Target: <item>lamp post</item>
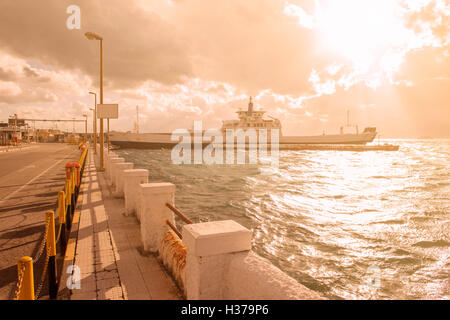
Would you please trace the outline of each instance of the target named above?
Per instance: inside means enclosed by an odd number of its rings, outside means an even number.
[[[85,143],[87,143],[87,120],[88,116],[87,114],[83,114],[83,115],[85,118]]]
[[[110,132],[109,125],[109,117],[107,120],[107,153],[109,154],[110,147],[110,143],[109,130]]]
[[[88,93],[94,95],[95,99],[95,105],[94,109],[90,109],[94,111],[93,118],[93,129],[94,141],[93,139],[94,147],[94,154],[97,154],[97,121],[96,117],[97,99],[97,94],[94,92],[90,92]]]
[[[95,114],[95,109],[93,108],[89,108],[89,111],[90,109],[93,113],[93,125],[92,123],[93,129],[93,136],[91,140],[91,141],[95,141],[93,140],[94,138],[94,129],[96,121]]]
[[[94,33],[90,32],[86,32],[85,35],[89,40],[99,40],[100,44],[100,104],[103,104],[103,45],[102,47],[103,38],[100,36]],[[101,118],[100,121],[100,166],[99,171],[104,171],[104,137],[103,122],[103,118]]]

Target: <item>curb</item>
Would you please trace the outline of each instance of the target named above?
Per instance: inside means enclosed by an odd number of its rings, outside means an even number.
[[[73,275],[73,270],[71,273],[67,273],[68,267],[74,265],[75,259],[75,255],[78,237],[79,225],[80,218],[81,208],[83,201],[84,191],[86,182],[84,180],[81,184],[76,207],[74,213],[71,230],[66,249],[63,266],[61,271],[62,273],[60,277],[59,284],[59,288],[58,293],[57,300],[69,300],[72,294],[72,290],[67,287],[67,282]],[[63,285],[64,287],[60,286]]]

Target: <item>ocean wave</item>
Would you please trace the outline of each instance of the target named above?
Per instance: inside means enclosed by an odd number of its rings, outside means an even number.
[[[435,240],[431,241],[420,241],[416,243],[415,243],[411,246],[418,247],[426,248],[439,247],[448,247],[450,244],[450,243],[444,240]]]

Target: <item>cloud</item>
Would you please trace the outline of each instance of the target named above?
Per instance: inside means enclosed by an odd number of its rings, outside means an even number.
[[[400,138],[408,137],[415,138],[430,136],[445,138],[450,137],[449,121],[450,113],[448,88],[450,87],[450,79],[442,80],[424,79],[419,87],[403,83],[384,85],[374,89],[368,87],[361,83],[346,90],[339,87],[334,95],[325,95],[304,101],[305,108],[312,110],[315,116],[328,115],[327,125],[319,125],[318,121],[313,119],[307,122],[302,129],[302,133],[311,132],[319,133],[321,127],[329,133],[337,133],[339,126],[346,123],[346,110],[350,110],[352,123],[358,123],[360,130],[367,126],[376,126],[383,137]]]
[[[170,24],[164,21],[155,13],[144,12],[137,7],[136,1],[102,0],[92,1],[86,0],[76,1],[81,9],[82,30],[70,30],[66,28],[66,20],[69,16],[65,10],[74,1],[30,0],[21,1],[1,1],[0,6],[0,46],[14,55],[30,60],[36,60],[43,64],[66,70],[78,70],[91,76],[95,83],[98,78],[99,43],[87,40],[83,34],[87,31],[92,31],[104,36],[104,68],[105,82],[115,88],[133,87],[142,82],[150,79],[169,84],[180,82],[180,77],[190,75],[191,71],[190,63],[185,51],[186,44],[173,32]]]
[[[186,0],[176,2],[170,16],[171,21],[177,21],[177,31],[189,40],[191,50],[194,54],[193,59],[194,71],[197,77],[210,80],[227,83],[245,89],[248,94],[256,94],[259,90],[270,89],[282,94],[294,94],[311,92],[312,88],[308,80],[312,67],[320,68],[331,62],[330,58],[318,53],[315,41],[315,32],[299,24],[297,17],[286,14],[285,9],[286,1],[261,0],[255,1],[241,1],[237,0],[219,1]]]
[[[57,100],[71,94],[78,95],[85,90],[79,90],[83,87],[89,87],[91,83],[85,75],[80,77],[75,74],[65,71],[40,69],[32,66],[23,59],[11,56],[0,50],[0,89],[0,104],[13,104],[47,103],[59,101]]]
[[[413,1],[405,2],[404,6],[411,8],[412,10],[407,13],[407,26],[417,32],[429,29],[431,34],[439,39],[443,42],[448,44],[450,39],[450,30],[448,27],[450,23],[450,7],[445,0],[430,0],[426,1]]]
[[[11,81],[16,80],[16,76],[13,72],[4,70],[4,69],[0,67],[0,80],[5,81]]]
[[[119,103],[121,119],[110,121],[113,129],[132,130],[135,119],[136,105],[140,105],[141,131],[157,132],[190,127],[193,120],[204,120],[205,128],[221,127],[221,120],[235,118],[235,111],[246,108],[249,94],[254,96],[256,107],[281,120],[284,134],[316,134],[338,132],[340,125],[345,122],[346,110],[350,108],[352,117],[362,127],[372,125],[379,127],[384,136],[419,136],[424,135],[449,136],[450,118],[448,114],[450,102],[449,81],[449,6],[442,0],[397,1],[399,13],[392,25],[395,29],[384,43],[382,32],[374,34],[383,44],[361,63],[327,47],[316,5],[326,8],[332,0],[250,0],[244,1],[164,0],[80,0],[75,3],[81,7],[81,30],[66,29],[67,9],[72,0],[0,1],[0,105],[3,117],[18,112],[57,118],[80,117],[93,103],[93,97],[87,93],[98,88],[98,42],[86,40],[85,31],[92,31],[104,36],[105,102]],[[346,17],[358,20],[351,8],[340,11]],[[358,40],[364,40],[371,47],[370,35],[358,32]],[[354,39],[345,34],[333,33],[350,44]],[[349,22],[343,30],[352,31],[356,26]],[[389,7],[394,0],[382,0]],[[378,30],[369,25],[368,31]]]

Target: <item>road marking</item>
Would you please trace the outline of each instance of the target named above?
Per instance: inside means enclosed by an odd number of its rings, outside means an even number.
[[[17,172],[21,172],[31,168],[35,168],[37,166],[35,165],[30,165],[23,167],[23,168],[16,171]]]
[[[39,178],[51,169],[57,165],[61,162],[67,159],[67,157],[60,160],[52,165],[37,176],[36,176],[30,180],[25,184],[18,189],[11,193],[1,200],[0,201],[0,207],[6,201],[14,195],[21,191],[22,190],[27,186]]]

